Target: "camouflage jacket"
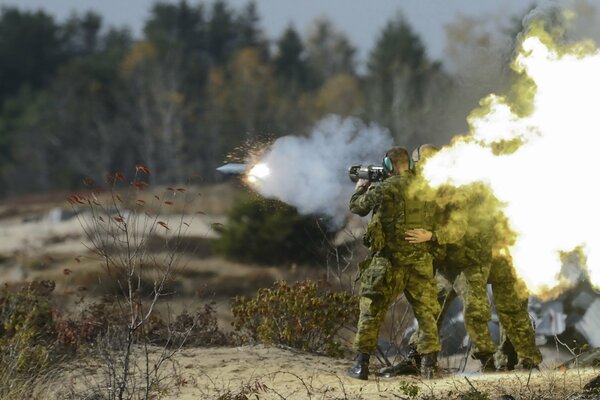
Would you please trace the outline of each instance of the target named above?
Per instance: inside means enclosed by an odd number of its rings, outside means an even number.
[[[364,237],[365,243],[373,252],[383,251],[392,253],[421,252],[430,252],[428,243],[411,244],[405,240],[405,230],[415,228],[432,229],[434,203],[421,201],[407,194],[412,177],[409,173],[401,175],[394,175],[379,184],[373,184],[367,188],[360,188],[352,195],[349,206],[350,211],[361,216],[366,216],[369,212],[373,213]]]

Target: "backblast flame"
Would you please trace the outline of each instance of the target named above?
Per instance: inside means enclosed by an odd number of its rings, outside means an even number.
[[[537,293],[560,285],[561,254],[573,251],[582,252],[592,284],[600,287],[600,196],[596,176],[600,171],[599,147],[600,143],[600,52],[588,42],[558,46],[540,24],[534,24],[521,43],[521,47],[512,67],[522,75],[510,98],[491,95],[481,101],[482,107],[469,116],[470,133],[459,138],[428,161],[424,168],[424,175],[434,187],[445,182],[460,185],[480,181],[488,183],[498,198],[505,203],[505,212],[518,236],[511,252],[516,268],[531,290]]]

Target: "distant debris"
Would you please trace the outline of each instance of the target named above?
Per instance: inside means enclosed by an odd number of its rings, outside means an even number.
[[[59,207],[57,207],[52,209],[48,212],[47,219],[52,223],[57,223],[68,220],[76,216],[78,213],[72,210],[66,210]]]
[[[579,347],[587,344],[592,347],[600,347],[600,294],[593,288],[588,280],[583,280],[573,287],[564,291],[560,296],[553,300],[545,302],[535,299],[530,302],[530,309],[536,321],[536,334],[544,337],[551,342],[555,336],[562,342],[571,346]]]
[[[600,366],[600,348],[593,348],[583,352],[575,357],[563,363],[557,367],[558,369],[579,368],[591,367],[596,368]],[[598,386],[600,389],[600,377],[598,379]]]

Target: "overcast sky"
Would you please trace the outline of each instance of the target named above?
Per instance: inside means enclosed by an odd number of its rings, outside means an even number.
[[[488,17],[495,20],[508,20],[510,15],[522,13],[531,1],[524,0],[336,0],[256,0],[263,27],[270,39],[277,38],[291,22],[299,31],[304,32],[312,20],[320,16],[325,16],[334,22],[337,27],[346,33],[359,50],[359,57],[362,61],[375,42],[377,35],[388,20],[399,12],[403,13],[425,42],[429,55],[436,59],[442,58],[445,42],[445,26],[459,15],[477,17]],[[62,20],[75,10],[80,12],[92,9],[103,16],[109,25],[128,26],[136,36],[140,34],[154,0],[0,0],[0,5],[9,5],[29,9],[43,9]],[[227,0],[232,7],[239,8],[246,4],[248,0]],[[576,0],[559,0],[554,3],[569,3]],[[589,3],[600,5],[600,0],[588,0]],[[552,0],[538,0],[537,3],[548,3]],[[188,0],[192,5],[200,0]],[[212,4],[212,1],[202,0],[203,3]],[[175,3],[180,0],[168,0]]]

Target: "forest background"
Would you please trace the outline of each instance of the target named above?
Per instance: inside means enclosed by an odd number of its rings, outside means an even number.
[[[397,144],[411,147],[426,141],[440,145],[467,128],[465,117],[485,94],[504,88],[510,78],[511,44],[520,30],[521,15],[494,25],[483,19],[460,17],[446,27],[448,38],[444,63],[429,59],[424,43],[401,14],[391,15],[359,69],[355,45],[327,18],[316,19],[303,34],[291,24],[279,38],[267,38],[254,2],[237,10],[221,0],[210,3],[200,2],[154,3],[144,26],[142,38],[134,38],[128,29],[107,26],[100,16],[92,11],[59,21],[46,12],[4,7],[0,14],[0,196],[6,198],[28,193],[78,189],[84,177],[98,178],[143,162],[152,172],[151,183],[185,182],[191,175],[200,176],[205,183],[214,183],[224,178],[214,171],[234,148],[253,141],[293,134],[306,136],[317,121],[330,113],[355,117],[387,127]]]

